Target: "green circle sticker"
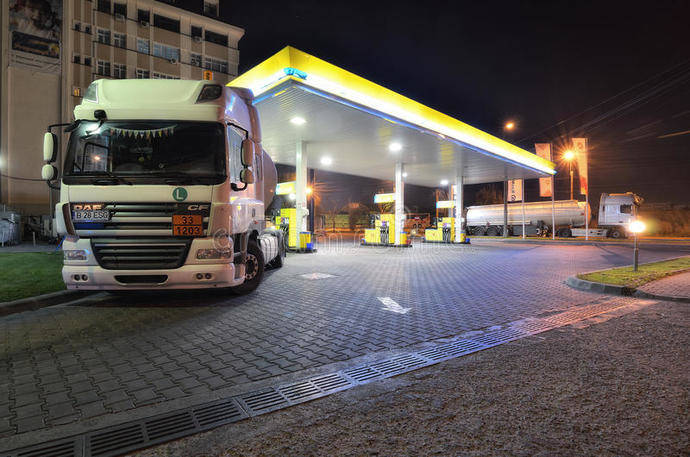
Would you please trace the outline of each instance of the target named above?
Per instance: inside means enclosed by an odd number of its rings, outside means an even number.
[[[187,199],[188,193],[185,188],[180,187],[176,187],[173,191],[172,195],[175,201],[181,202]]]

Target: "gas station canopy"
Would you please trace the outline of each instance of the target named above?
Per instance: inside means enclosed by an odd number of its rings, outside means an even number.
[[[555,174],[554,164],[518,147],[322,60],[291,47],[287,47],[229,83],[230,86],[252,89],[261,121],[263,147],[276,163],[295,165],[296,144],[305,149],[307,167],[379,179],[390,180],[397,164],[404,164],[405,183],[437,187],[445,180],[451,181],[459,172],[466,184],[502,181],[506,179],[537,178]]]

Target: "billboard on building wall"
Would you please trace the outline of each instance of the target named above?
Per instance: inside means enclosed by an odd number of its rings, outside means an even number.
[[[9,0],[10,64],[26,66],[36,69],[54,72],[60,63],[60,41],[62,20],[61,9],[61,0]]]

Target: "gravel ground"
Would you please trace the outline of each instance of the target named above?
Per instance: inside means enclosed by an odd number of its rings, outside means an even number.
[[[562,328],[390,379],[365,385],[316,401],[221,428],[138,453],[137,456],[286,456],[290,455],[339,456],[399,455],[508,456],[690,456],[690,398],[690,309],[687,304],[660,302],[627,315]]]

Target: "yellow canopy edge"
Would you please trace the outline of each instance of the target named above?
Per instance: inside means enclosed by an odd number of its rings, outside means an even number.
[[[287,46],[261,63],[229,82],[228,86],[247,88],[253,91],[255,98],[289,79],[358,104],[421,127],[442,137],[448,137],[548,174],[555,174],[555,164],[538,156],[449,116],[318,58],[292,47]]]

